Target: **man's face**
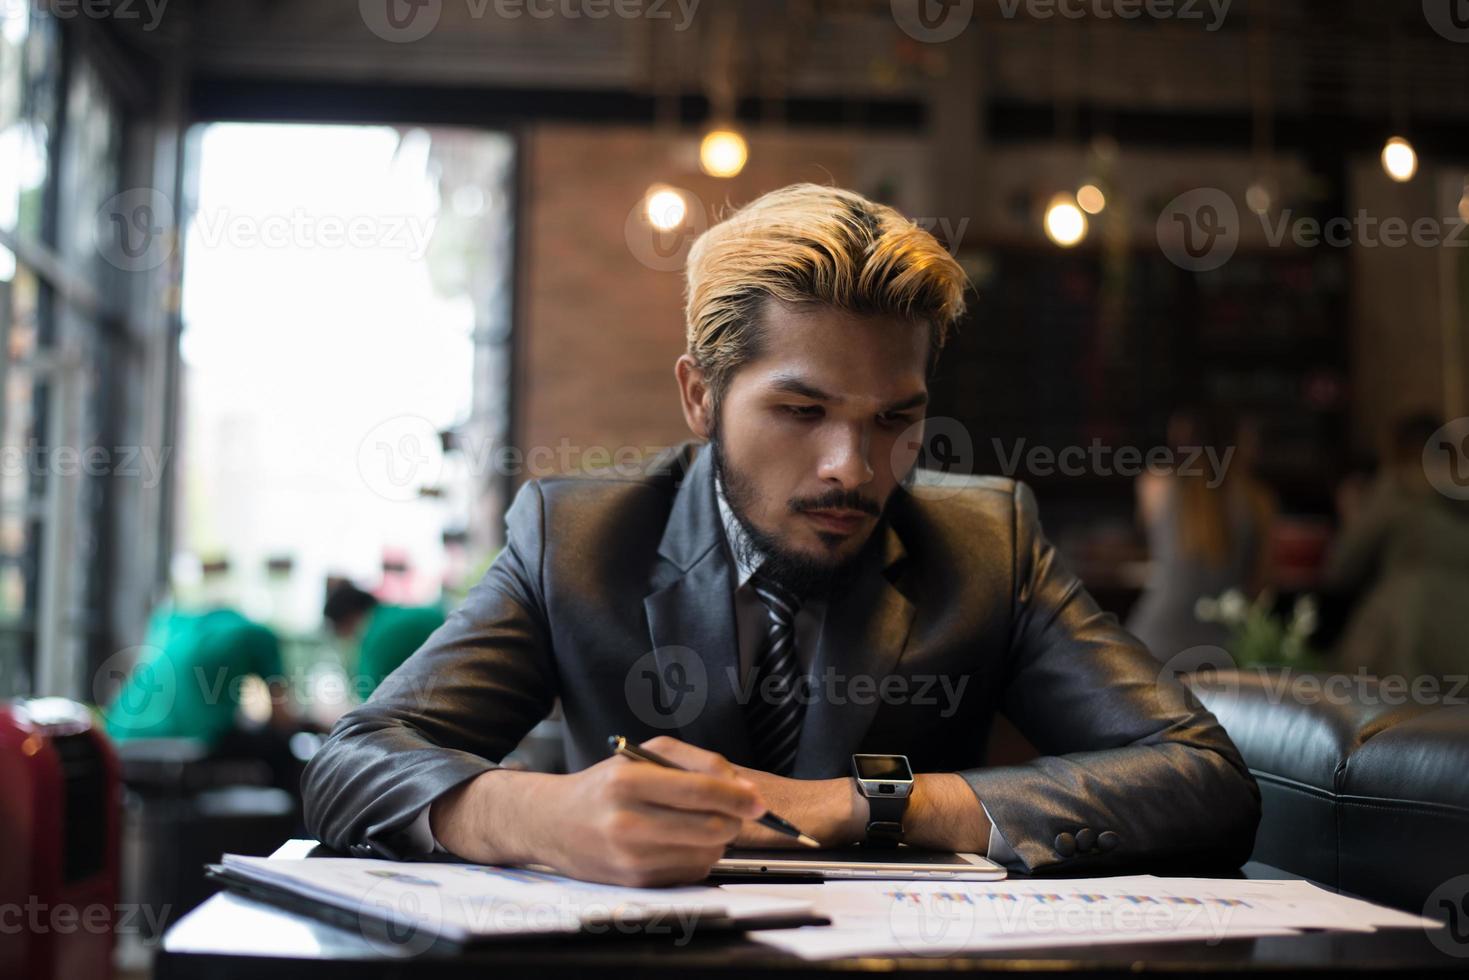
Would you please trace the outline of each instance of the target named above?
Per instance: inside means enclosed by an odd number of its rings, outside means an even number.
[[[760,549],[793,580],[786,583],[802,592],[818,588],[855,556],[871,536],[892,492],[914,465],[919,446],[909,429],[923,418],[927,397],[925,377],[929,339],[927,327],[888,317],[857,316],[824,306],[798,308],[769,300],[762,317],[762,355],[735,371],[726,391],[712,440],[727,500]]]

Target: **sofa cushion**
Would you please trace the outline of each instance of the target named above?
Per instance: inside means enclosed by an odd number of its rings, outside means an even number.
[[[1372,677],[1261,669],[1196,673],[1185,678],[1234,741],[1261,789],[1262,818],[1252,859],[1285,869],[1330,887],[1342,887],[1339,795],[1349,759],[1364,745],[1402,721],[1427,710],[1384,695]]]
[[[1340,793],[1340,888],[1419,913],[1428,894],[1450,878],[1469,871],[1469,705],[1444,705],[1418,714],[1375,735],[1348,758]]]

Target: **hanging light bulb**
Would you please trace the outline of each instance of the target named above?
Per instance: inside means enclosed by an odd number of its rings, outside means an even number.
[[[1406,139],[1400,136],[1392,136],[1384,146],[1381,157],[1383,168],[1389,177],[1398,182],[1407,182],[1413,179],[1418,169],[1418,156],[1412,144]]]
[[[1461,219],[1469,224],[1469,177],[1466,177],[1463,191],[1458,206],[1458,213]]]
[[[736,131],[727,129],[715,129],[706,134],[700,145],[700,164],[704,172],[711,176],[725,178],[734,177],[741,172],[748,158],[748,148],[744,137]]]
[[[645,215],[652,226],[661,231],[670,231],[681,226],[687,213],[687,205],[682,195],[676,190],[666,185],[656,184],[649,188],[645,195],[644,204]]]
[[[1261,215],[1268,214],[1274,203],[1274,195],[1269,181],[1263,178],[1255,181],[1247,189],[1245,195],[1246,204],[1252,212]]]
[[[1072,197],[1066,194],[1058,194],[1048,205],[1044,218],[1044,229],[1049,239],[1057,245],[1068,248],[1079,244],[1087,235],[1087,220],[1085,215]]]
[[[1088,214],[1095,215],[1099,214],[1105,209],[1107,202],[1105,195],[1097,184],[1088,182],[1078,189],[1076,196],[1076,201],[1080,208]]]

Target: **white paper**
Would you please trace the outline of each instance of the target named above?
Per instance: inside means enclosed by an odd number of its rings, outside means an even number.
[[[1216,942],[1227,938],[1293,934],[1301,929],[1339,929],[1370,932],[1381,926],[1418,926],[1431,921],[1325,891],[1307,882],[1216,879],[1178,879],[1143,876],[1064,880],[1011,880],[1000,882],[831,882],[821,885],[730,885],[727,890],[768,895],[789,895],[809,900],[814,910],[832,918],[832,927],[757,931],[750,938],[808,958],[859,955],[945,955],[963,951],[1185,940]]]
[[[590,883],[537,871],[456,863],[407,863],[375,859],[323,858],[293,860],[225,855],[224,864],[311,898],[396,924],[407,942],[428,941],[437,936],[456,941],[482,937],[579,932],[663,932],[685,939],[700,919],[727,916],[738,919],[758,915],[797,914],[809,911],[809,902],[796,896],[733,893],[711,886],[645,889]]]

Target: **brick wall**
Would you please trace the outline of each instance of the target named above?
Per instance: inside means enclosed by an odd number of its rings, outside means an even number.
[[[649,185],[661,181],[684,189],[711,214],[745,203],[768,190],[800,180],[831,182],[876,195],[881,187],[893,191],[900,207],[920,208],[923,157],[918,139],[868,138],[849,133],[747,135],[751,143],[750,163],[737,179],[717,180],[697,172],[694,138],[658,135],[645,127],[544,127],[532,129],[524,141],[518,368],[516,441],[524,450],[545,446],[558,452],[539,458],[561,470],[578,468],[578,457],[557,447],[653,448],[675,444],[690,437],[679,408],[672,366],[684,349],[682,257],[694,234],[664,243],[680,249],[667,259],[651,250],[649,234],[637,223],[631,244],[626,230],[629,213],[638,208]],[[691,216],[691,228],[713,221]]]

